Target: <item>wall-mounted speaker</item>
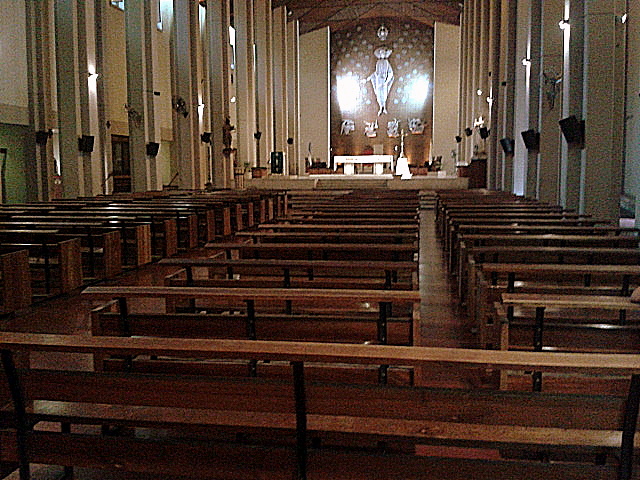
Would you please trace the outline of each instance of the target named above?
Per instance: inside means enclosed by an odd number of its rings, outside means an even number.
[[[462,141],[462,137],[460,135],[456,135],[455,138],[456,143],[460,143]]]
[[[585,123],[584,120],[578,120],[575,115],[572,115],[559,121],[560,128],[568,144],[584,144]]]
[[[479,128],[479,133],[481,138],[484,139],[488,138],[490,131],[488,128],[483,126]]]
[[[45,146],[47,143],[48,139],[52,136],[52,132],[48,131],[36,131],[35,134],[35,140],[37,145]]]
[[[506,137],[499,140],[502,147],[503,151],[506,155],[512,155],[514,152],[515,147],[515,143],[514,139],[508,138]]]
[[[211,143],[212,132],[203,132],[200,137],[202,143]]]
[[[155,142],[150,142],[146,144],[146,154],[149,156],[153,157],[157,156],[159,149],[159,143]]]
[[[471,136],[473,133],[472,129],[468,127],[464,129],[464,132],[466,136]]]
[[[78,139],[78,148],[80,152],[85,153],[89,153],[93,152],[94,142],[94,136],[86,135],[81,135],[83,136]]]
[[[529,129],[529,130],[521,132],[522,137],[526,148],[531,151],[539,151],[540,137],[540,133],[535,131],[534,129]]]

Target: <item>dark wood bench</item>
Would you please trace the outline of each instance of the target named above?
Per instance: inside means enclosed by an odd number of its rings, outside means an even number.
[[[461,479],[488,477],[495,479],[532,478],[611,479],[628,480],[633,477],[637,405],[623,396],[574,395],[339,384],[308,382],[305,377],[307,366],[314,363],[392,364],[418,367],[431,364],[456,366],[469,365],[502,369],[579,372],[587,374],[624,375],[632,378],[629,398],[634,398],[640,387],[640,362],[636,356],[609,355],[585,356],[410,347],[246,341],[68,336],[6,333],[0,335],[3,365],[12,391],[15,420],[0,431],[2,461],[19,463],[22,480],[29,478],[30,464],[35,463],[179,476],[187,472],[200,478],[234,479],[267,475],[270,479],[310,478],[393,479],[402,478]],[[291,363],[288,379],[279,380],[184,375],[39,369],[37,363],[22,369],[19,359],[32,351],[127,356],[136,355],[226,359],[252,358]],[[468,447],[485,451],[495,459],[448,458],[446,449],[435,458],[415,454],[416,448],[431,445]],[[122,434],[76,433],[75,428],[85,425],[143,428],[149,433],[144,436]],[[564,461],[542,462],[495,455],[516,448],[549,459],[561,454]],[[41,421],[60,423],[60,430],[38,428]],[[386,441],[383,455],[379,441]]]
[[[468,297],[469,310],[476,320],[479,329],[480,343],[484,348],[494,348],[502,342],[503,349],[506,341],[509,347],[533,348],[531,322],[515,322],[513,306],[507,307],[507,322],[502,324],[495,319],[494,303],[500,300],[503,293],[571,294],[576,295],[601,295],[629,297],[632,289],[640,284],[640,265],[622,265],[530,264],[483,263],[476,271],[476,279],[470,292],[476,292]],[[597,350],[633,352],[638,351],[640,342],[636,332],[637,326],[627,324],[617,315],[613,318],[601,318],[593,322],[573,322],[564,315],[559,321],[547,321],[547,330],[553,330],[553,338],[544,343],[555,350],[582,351],[593,351]],[[529,335],[526,341],[523,335]]]
[[[0,251],[11,252],[18,250],[27,250],[31,284],[31,291],[35,298],[46,298],[56,295],[70,292],[82,286],[83,282],[81,256],[81,244],[79,238],[61,239],[55,236],[56,232],[42,230],[38,232],[21,230],[16,238],[25,238],[22,242],[8,243],[9,238],[1,235]]]
[[[417,289],[417,263],[413,262],[328,260],[248,259],[230,259],[219,256],[202,258],[175,258],[160,260],[159,265],[173,265],[181,269],[165,278],[165,286],[227,286],[308,288],[312,287],[323,288],[371,288],[375,286],[386,289]],[[194,270],[205,270],[205,275],[197,277]]]
[[[298,259],[341,260],[351,259],[358,260],[381,260],[404,261],[414,261],[417,254],[417,247],[411,244],[355,243],[263,243],[257,244],[225,242],[227,243],[210,243],[205,246],[214,252],[223,250],[229,259],[235,256],[239,258],[275,258]]]
[[[26,249],[18,249],[7,251],[0,246],[0,314],[4,315],[13,313],[29,306],[32,302],[32,294],[31,277],[29,265],[29,251]]]

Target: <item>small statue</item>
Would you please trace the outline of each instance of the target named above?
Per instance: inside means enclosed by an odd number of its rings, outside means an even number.
[[[553,110],[555,105],[555,100],[558,93],[557,89],[557,85],[562,81],[562,76],[554,73],[549,73],[543,72],[543,75],[545,87],[545,93],[550,110]]]
[[[372,138],[377,136],[376,130],[378,127],[377,119],[373,122],[364,122],[365,126],[364,128],[364,132],[367,137]]]
[[[226,116],[225,122],[222,128],[223,130],[223,136],[222,141],[223,139],[224,150],[231,151],[232,137],[232,131],[236,128],[230,124],[230,118]]]
[[[396,117],[391,121],[387,122],[387,133],[388,137],[393,138],[397,138],[399,135],[399,121]]]
[[[341,125],[341,135],[348,135],[352,132],[355,131],[355,122],[352,120],[346,119],[348,120],[342,120]]]

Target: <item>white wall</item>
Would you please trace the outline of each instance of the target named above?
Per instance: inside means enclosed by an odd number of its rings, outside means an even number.
[[[0,0],[0,18],[4,20],[0,29],[0,65],[2,65],[2,73],[0,77],[0,123],[28,124],[28,98],[27,69],[26,36],[26,18],[24,0]]]
[[[329,71],[330,73],[329,60],[330,35],[327,27],[300,36],[299,46],[300,96],[300,151],[302,157],[307,157],[309,153],[309,143],[311,143],[311,156],[329,164],[330,153],[329,149],[330,137],[329,107],[330,103]]]
[[[460,26],[436,23],[434,31],[434,74],[433,97],[433,145],[431,156],[442,156],[442,169],[451,175],[455,175],[456,171],[455,162],[451,155],[452,150],[457,150],[457,145],[454,138],[458,133],[459,94],[459,78],[460,60],[459,56],[460,44]]]

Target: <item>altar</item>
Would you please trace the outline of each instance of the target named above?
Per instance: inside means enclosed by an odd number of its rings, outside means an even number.
[[[354,175],[355,171],[355,164],[373,164],[373,173],[377,175],[382,175],[384,170],[384,165],[388,164],[390,170],[393,170],[393,165],[394,155],[357,155],[353,156],[334,156],[334,170],[337,170],[339,165],[344,165],[344,175]]]

